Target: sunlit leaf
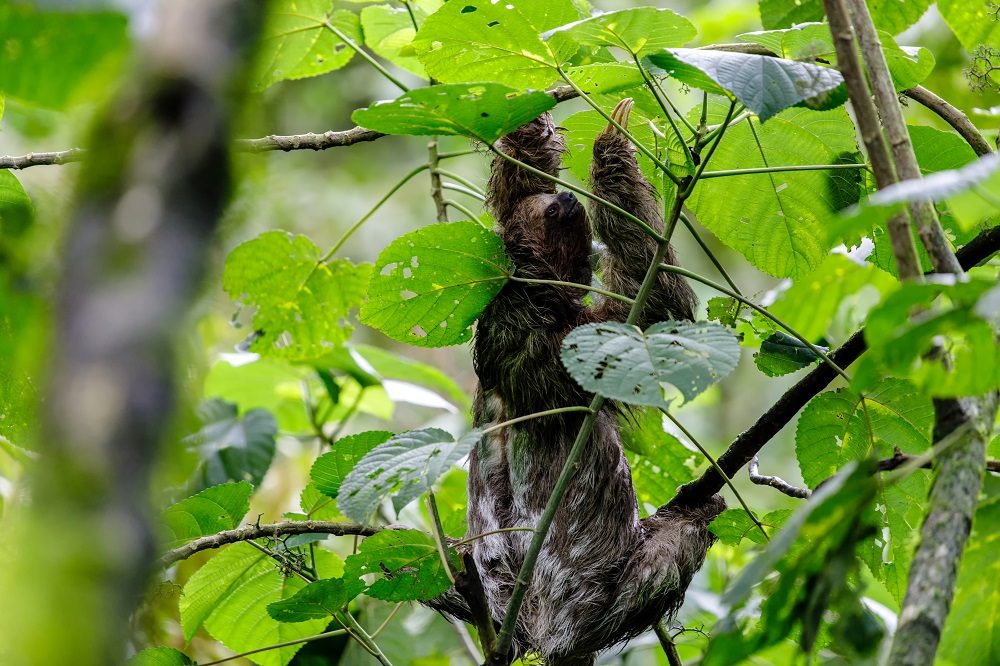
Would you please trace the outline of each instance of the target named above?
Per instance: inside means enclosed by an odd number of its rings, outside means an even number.
[[[188,540],[198,537],[236,528],[249,510],[249,500],[254,488],[246,480],[235,483],[227,483],[213,486],[173,504],[164,511],[161,518],[171,536],[164,544],[167,548],[173,548]]]
[[[329,497],[336,498],[344,479],[359,461],[370,451],[377,446],[384,443],[392,436],[392,432],[382,431],[368,431],[341,438],[334,443],[333,450],[322,455],[314,462],[310,474],[312,480],[318,490]]]
[[[373,574],[377,577],[365,593],[375,598],[393,602],[430,599],[446,591],[450,584],[433,537],[425,533],[414,530],[384,530],[362,541],[357,554],[347,557],[344,578]],[[449,560],[453,568],[460,568],[458,557],[453,549],[448,549]]]
[[[288,598],[270,603],[266,609],[269,616],[278,622],[291,623],[328,619],[365,589],[365,583],[358,578],[346,576],[342,578],[331,578],[318,580],[307,585]]]
[[[360,13],[361,23],[365,43],[378,55],[422,78],[427,78],[423,66],[416,57],[412,44],[416,31],[410,11],[419,22],[425,15],[421,9],[415,5],[408,7],[395,7],[387,5],[366,6]]]
[[[676,493],[678,487],[694,479],[697,472],[705,465],[701,454],[685,446],[673,435],[664,431],[662,412],[656,409],[647,407],[629,410],[619,417],[621,438],[632,473],[633,482],[641,515],[645,516],[667,503]]]
[[[759,10],[762,24],[764,28],[769,30],[786,28],[790,28],[797,24],[822,20],[825,16],[822,0],[759,0]]]
[[[997,12],[996,4],[989,0],[939,0],[937,6],[942,16],[966,50],[971,51],[981,44],[993,47],[1000,47],[1000,23]]]
[[[542,34],[543,39],[549,40],[555,35],[564,35],[581,45],[594,46],[612,46],[621,48],[633,55],[642,55],[665,48],[682,46],[694,38],[698,32],[690,21],[670,10],[651,7],[640,7],[603,13],[549,30]]]
[[[471,336],[471,325],[506,282],[513,269],[499,236],[472,221],[431,225],[397,238],[378,257],[369,288],[368,299],[361,309],[361,321],[395,339],[419,346],[436,347],[466,342]]]
[[[128,666],[193,666],[194,662],[180,651],[173,648],[163,647],[158,647],[154,648],[147,648],[135,654],[128,662]]]
[[[735,368],[740,356],[738,341],[726,328],[710,323],[664,322],[653,325],[644,333],[636,327],[616,322],[585,324],[573,330],[562,342],[561,358],[571,376],[584,388],[609,398],[636,405],[665,406],[662,384],[671,384],[681,392],[686,400],[690,400],[727,375]]]

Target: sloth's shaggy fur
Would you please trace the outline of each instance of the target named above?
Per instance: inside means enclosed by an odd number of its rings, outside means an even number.
[[[597,652],[641,632],[665,615],[675,612],[714,538],[705,527],[725,506],[718,495],[703,506],[682,511],[663,509],[640,521],[636,497],[619,436],[619,406],[609,404],[599,415],[581,463],[551,526],[516,625],[516,653],[539,652],[550,666],[591,665]],[[588,307],[579,289],[510,282],[479,318],[473,357],[480,384],[474,406],[475,425],[494,423],[547,409],[588,403],[590,396],[570,378],[559,360],[560,342],[571,329],[587,321],[625,321],[629,305],[613,299],[598,299]],[[588,217],[572,193],[557,194],[552,183],[498,157],[494,159],[487,202],[519,276],[591,284],[591,230],[605,245],[598,268],[606,288],[634,297],[654,254],[656,244],[631,222],[601,205],[591,205]],[[485,436],[470,457],[468,525],[471,536],[510,527],[536,526],[584,417],[580,412],[530,420]],[[611,125],[595,141],[591,178],[593,191],[662,231],[664,226],[655,191],[638,170],[632,145]],[[471,546],[493,619],[501,621],[532,533],[517,530],[476,539]],[[513,157],[550,174],[558,173],[564,142],[548,113],[500,140],[500,148]],[[692,320],[696,300],[690,286],[677,275],[661,274],[639,319],[640,328],[667,318]],[[442,600],[436,606],[462,617],[468,612]],[[627,122],[630,99],[616,108],[617,120]],[[672,249],[666,261],[675,262]]]

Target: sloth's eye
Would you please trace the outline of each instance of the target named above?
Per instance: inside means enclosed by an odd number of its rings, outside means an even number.
[[[559,209],[559,205],[553,202],[546,210],[544,215],[548,218],[554,218],[558,215]]]

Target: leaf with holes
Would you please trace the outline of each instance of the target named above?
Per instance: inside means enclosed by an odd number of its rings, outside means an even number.
[[[351,118],[361,126],[388,134],[423,135],[462,135],[488,143],[532,120],[555,105],[555,99],[542,92],[520,92],[497,83],[479,83],[475,84],[447,84],[430,86],[410,91],[393,100],[380,101],[366,108],[355,111]]]
[[[254,409],[238,416],[236,405],[222,400],[211,399],[203,402],[198,408],[199,416],[204,425],[199,431],[185,438],[185,442],[198,451],[202,459],[194,481],[196,488],[202,489],[231,481],[247,481],[258,486],[270,466],[274,454],[277,425],[271,413],[262,409]]]
[[[344,479],[360,460],[369,452],[377,446],[384,443],[392,437],[392,433],[385,431],[367,431],[339,439],[333,444],[333,450],[322,455],[314,462],[310,474],[312,480],[318,490],[329,497],[336,498]]]
[[[261,38],[261,46],[254,79],[255,87],[263,89],[283,80],[300,79],[320,75],[341,68],[351,60],[356,52],[334,32],[333,27],[356,44],[362,40],[358,16],[347,10],[332,11],[332,0],[278,0],[273,2]]]
[[[369,587],[366,594],[375,598],[393,602],[431,599],[445,592],[451,585],[433,537],[417,530],[384,530],[364,540],[355,554],[346,558],[344,578],[358,578],[364,575],[374,575],[378,578]],[[456,569],[460,568],[458,557],[454,549],[448,547],[447,554],[452,567]]]
[[[579,44],[587,46],[612,46],[621,48],[633,55],[643,55],[666,48],[682,46],[697,36],[697,31],[690,21],[670,10],[651,7],[640,7],[603,13],[550,30],[541,35],[546,41],[557,35],[564,35]]]
[[[497,235],[473,221],[431,225],[397,238],[379,255],[369,286],[368,300],[361,307],[361,321],[395,339],[419,346],[436,347],[462,343],[471,337],[471,325],[502,288],[514,268],[504,253],[503,243]]]
[[[300,361],[315,359],[347,340],[353,329],[347,319],[351,311],[361,303],[371,269],[369,264],[354,265],[349,260],[323,260],[318,246],[304,235],[294,235],[281,231],[269,231],[236,247],[227,257],[223,277],[223,287],[232,298],[256,309],[253,319],[256,335],[249,350],[265,355]]]
[[[678,81],[712,93],[722,94],[741,102],[764,122],[784,109],[800,104],[816,109],[828,109],[840,105],[846,98],[842,89],[843,78],[837,70],[812,64],[753,54],[692,49],[666,49],[661,52],[648,55],[648,59]]]
[[[395,436],[368,452],[347,475],[341,484],[337,498],[338,508],[351,519],[363,523],[369,522],[380,504],[386,497],[392,497],[394,505],[398,510],[431,488],[437,479],[468,454],[481,437],[481,430],[475,429],[455,441],[450,434],[440,429],[432,428],[407,432]]]
[[[192,496],[175,503],[164,511],[161,518],[172,538],[165,540],[164,547],[173,548],[193,538],[236,528],[249,510],[249,500],[254,488],[246,480],[235,483],[226,483],[210,487]]]
[[[576,50],[575,45],[563,39],[545,43],[538,35],[543,31],[577,20],[580,14],[570,0],[512,0],[501,2],[486,0],[456,0],[448,3],[426,19],[417,35],[413,45],[428,74],[440,82],[494,81],[522,89],[541,89],[558,79],[556,67],[564,63]]]
[[[318,580],[307,585],[288,598],[270,603],[267,607],[267,614],[276,621],[286,623],[297,623],[306,621],[327,619],[336,613],[365,589],[365,583],[359,578],[346,577],[340,578],[331,578]]]
[[[670,384],[677,388],[687,402],[730,373],[737,365],[740,354],[738,341],[726,328],[715,324],[667,321],[655,324],[644,333],[636,327],[616,322],[589,324],[574,329],[563,341],[561,353],[562,361],[572,377],[586,389],[609,398],[636,405],[665,406],[662,384]]]

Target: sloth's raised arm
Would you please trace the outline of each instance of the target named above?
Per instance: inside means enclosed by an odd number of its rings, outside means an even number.
[[[533,121],[500,139],[497,144],[498,148],[508,155],[535,168],[554,176],[558,176],[562,154],[565,150],[564,139],[555,126],[550,114],[546,112]],[[515,206],[525,198],[532,195],[557,192],[553,182],[496,156],[493,160],[486,204],[496,220],[500,222],[511,219]]]

